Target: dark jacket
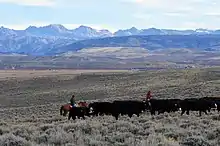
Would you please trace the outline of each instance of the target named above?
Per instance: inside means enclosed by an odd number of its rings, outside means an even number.
[[[73,97],[71,97],[70,102],[71,105],[73,105],[77,102],[75,102],[75,98]]]

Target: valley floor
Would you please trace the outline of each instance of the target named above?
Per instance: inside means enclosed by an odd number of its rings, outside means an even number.
[[[210,68],[208,69],[166,70],[151,71],[131,72],[126,71],[120,72],[86,72],[55,71],[55,73],[44,71],[40,73],[36,71],[21,72],[17,71],[7,71],[9,72],[0,71],[0,103],[0,145],[12,144],[18,145],[97,145],[140,146],[158,146],[156,145],[177,146],[181,145],[188,146],[196,145],[207,146],[216,146],[220,145],[220,114],[213,110],[208,116],[203,114],[200,118],[197,112],[191,112],[189,116],[185,115],[181,116],[179,112],[152,116],[148,113],[143,113],[139,118],[134,115],[131,119],[126,116],[121,116],[117,122],[114,117],[108,116],[88,118],[85,120],[68,121],[66,117],[59,116],[59,109],[61,105],[68,102],[72,94],[75,94],[77,100],[98,100],[133,99],[142,100],[148,90],[152,91],[154,98],[182,98],[212,96],[220,96],[220,68]]]

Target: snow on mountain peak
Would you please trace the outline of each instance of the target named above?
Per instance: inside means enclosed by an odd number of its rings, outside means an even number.
[[[220,35],[220,30],[215,30],[201,29],[201,28],[194,30],[183,30],[161,29],[154,28],[142,29],[137,29],[136,27],[132,27],[129,29],[119,30],[113,34],[107,29],[98,30],[88,26],[82,25],[77,28],[70,30],[66,28],[60,24],[50,24],[50,25],[38,27],[34,26],[30,26],[24,30],[17,30],[9,29],[4,27],[0,27],[0,52],[11,52],[15,51],[28,53],[32,54],[36,53],[40,53],[44,54],[46,52],[51,52],[53,55],[54,48],[58,48],[63,45],[65,46],[76,42],[74,41],[91,39],[96,38],[100,38],[116,36],[128,36],[137,35],[141,36],[154,35],[188,35],[207,34],[211,34]],[[139,41],[135,41],[135,37],[132,41],[132,39],[126,40],[132,44],[137,45]],[[105,52],[117,51],[117,50],[110,48],[107,49],[101,50],[98,51]],[[88,45],[83,43],[78,43],[76,49],[81,48]],[[96,45],[91,43],[91,47]],[[93,52],[99,50],[89,50]],[[107,42],[103,42],[103,44],[100,44],[101,46]],[[56,52],[62,52],[62,49]],[[113,44],[108,44],[115,46],[114,42]],[[129,51],[127,49],[122,51]],[[183,45],[189,45],[184,43]],[[162,39],[159,41],[163,41]]]
[[[62,25],[58,24],[51,24],[45,27],[48,28],[55,29],[60,32],[69,30]]]

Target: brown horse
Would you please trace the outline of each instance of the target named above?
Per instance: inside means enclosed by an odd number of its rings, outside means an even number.
[[[69,104],[62,105],[60,109],[60,115],[65,116],[66,116],[68,112],[69,112],[72,107],[71,104],[67,103]]]
[[[70,103],[64,105],[62,105],[60,109],[60,115],[65,116],[66,116],[68,112],[69,112],[72,107]],[[80,102],[76,104],[76,107],[88,107],[88,103],[84,102]]]

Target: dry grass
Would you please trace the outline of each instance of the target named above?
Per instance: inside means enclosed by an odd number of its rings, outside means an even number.
[[[20,79],[29,79],[35,77],[44,77],[60,75],[75,75],[83,73],[89,73],[102,72],[106,73],[113,72],[123,72],[127,70],[124,70],[91,70],[85,70],[81,69],[77,70],[70,70],[65,69],[61,70],[0,70],[0,80],[15,79],[19,78]]]
[[[179,98],[209,96],[220,96],[220,68],[212,69],[175,70],[142,72],[134,73],[129,72],[125,73],[101,73],[71,74],[57,74],[53,76],[39,77],[23,79],[20,78],[0,81],[0,116],[0,145],[43,145],[67,145],[71,146],[92,145],[106,146],[110,145],[125,146],[216,146],[220,145],[220,118],[219,113],[213,111],[208,115],[203,115],[199,118],[198,113],[192,112],[189,117],[186,115],[180,116],[180,113],[175,113],[152,116],[148,113],[144,113],[139,117],[133,116],[131,119],[126,116],[119,117],[117,122],[114,117],[108,116],[89,118],[85,120],[68,121],[66,117],[59,116],[59,108],[61,104],[68,102],[71,94],[75,93],[78,99],[93,100],[108,100],[134,98],[141,99],[149,88],[154,94],[154,98]]]

